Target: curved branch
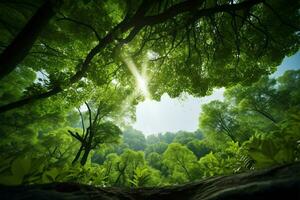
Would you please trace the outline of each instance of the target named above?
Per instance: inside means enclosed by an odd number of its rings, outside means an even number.
[[[72,131],[68,130],[68,133],[73,137],[82,143],[83,143],[83,139],[76,131],[75,135]]]

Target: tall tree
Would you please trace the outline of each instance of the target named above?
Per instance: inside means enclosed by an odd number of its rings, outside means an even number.
[[[163,161],[165,164],[170,170],[172,174],[171,179],[174,178],[176,179],[176,173],[181,173],[182,178],[191,181],[197,178],[200,178],[195,176],[195,172],[200,173],[197,175],[201,174],[199,170],[197,170],[198,165],[196,156],[186,147],[178,143],[173,143],[168,146],[168,149],[164,152],[163,157]]]
[[[144,134],[141,132],[132,128],[133,127],[130,127],[123,131],[123,139],[124,143],[128,145],[130,149],[137,150],[135,151],[144,150],[146,146],[146,140]]]
[[[101,144],[106,143],[114,143],[118,141],[122,132],[118,127],[111,122],[107,121],[103,121],[103,118],[107,116],[111,111],[109,107],[102,102],[97,105],[96,113],[92,117],[92,111],[88,103],[84,103],[86,104],[88,110],[89,124],[87,128],[85,128],[84,121],[82,114],[80,110],[79,111],[81,117],[82,125],[82,134],[68,130],[69,133],[81,143],[80,148],[77,153],[72,163],[75,164],[80,158],[80,164],[85,165],[87,161],[90,152]]]
[[[239,124],[232,112],[231,113],[230,105],[227,103],[216,100],[215,101],[211,101],[211,102],[202,106],[203,112],[200,117],[200,126],[208,135],[217,133],[217,134],[225,136],[224,138],[230,139],[234,142],[238,142],[238,135],[237,135]],[[216,136],[219,137],[221,136]]]
[[[226,91],[226,95],[229,101],[234,102],[241,107],[239,108],[246,111],[254,112],[258,115],[262,116],[264,118],[273,123],[277,123],[277,120],[273,113],[274,109],[274,105],[276,105],[276,88],[275,90],[276,80],[274,79],[270,79],[267,77],[263,77],[256,83],[250,86],[244,86],[238,85],[231,88]]]

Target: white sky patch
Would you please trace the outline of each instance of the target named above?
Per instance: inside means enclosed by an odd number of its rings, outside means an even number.
[[[85,104],[84,102],[79,108],[79,109],[81,112],[85,112],[89,110],[88,109],[86,105]]]
[[[150,49],[147,53],[147,56],[149,60],[154,60],[158,58],[159,58],[159,54],[151,50]]]
[[[197,130],[198,126],[199,117],[201,116],[201,106],[213,100],[223,100],[224,98],[223,94],[225,90],[224,88],[214,90],[212,95],[201,98],[196,98],[188,94],[186,99],[182,100],[178,98],[172,99],[166,93],[162,96],[160,101],[147,100],[138,104],[136,108],[136,121],[133,125],[134,128],[141,131],[146,135],[153,134],[168,132],[176,132],[180,130],[189,131],[193,131]],[[276,72],[271,75],[271,77],[276,77],[280,76],[287,70],[295,70],[300,69],[300,50],[296,54],[290,57],[285,57],[282,63],[278,68]],[[151,53],[149,53],[148,57],[152,57]]]
[[[225,98],[223,96],[224,88],[219,89],[215,89],[212,95],[200,98],[197,98],[187,94],[183,100],[178,98],[170,98],[168,94],[164,94],[159,102],[152,100],[147,100],[138,104],[136,108],[136,121],[133,125],[134,128],[141,131],[146,135],[153,134],[170,131],[171,132],[176,132],[181,130],[190,131],[194,131],[198,129],[199,114],[201,111],[201,105],[205,104],[213,100],[222,100]]]
[[[41,70],[36,72],[36,78],[34,82],[35,83],[39,83],[44,84],[44,81],[49,81],[49,77],[48,79],[49,74],[43,69]]]

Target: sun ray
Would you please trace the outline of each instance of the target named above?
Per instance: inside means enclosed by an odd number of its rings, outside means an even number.
[[[135,64],[131,58],[127,58],[123,60],[126,64],[126,65],[134,77],[137,85],[137,89],[146,99],[150,99],[151,97],[148,87],[148,80],[146,74],[146,69],[147,65],[145,63],[142,67],[142,72],[141,74]]]

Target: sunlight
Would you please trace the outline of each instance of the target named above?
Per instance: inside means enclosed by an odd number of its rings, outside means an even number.
[[[148,79],[146,75],[146,71],[147,65],[145,64],[143,64],[142,69],[142,73],[140,73],[138,69],[132,59],[128,58],[124,59],[124,60],[128,68],[132,74],[135,78],[137,86],[138,91],[147,99],[150,99],[151,97],[150,93],[148,89]]]
[[[147,83],[145,79],[141,77],[137,77],[138,86],[140,90],[143,94],[145,97],[150,96],[148,95],[149,91],[148,93]]]

